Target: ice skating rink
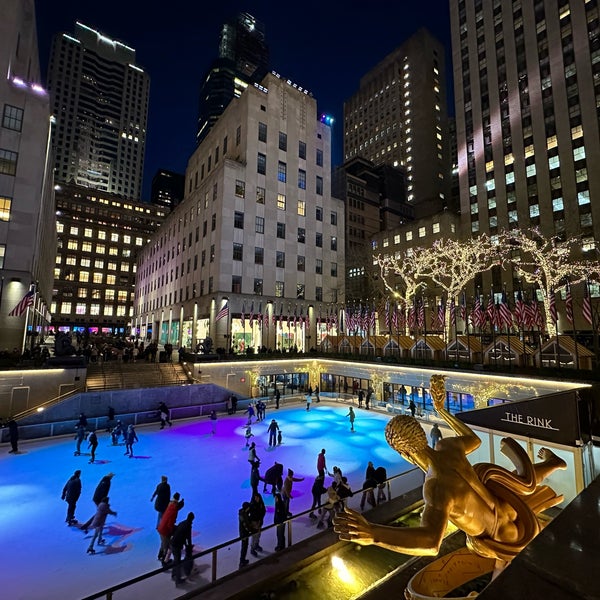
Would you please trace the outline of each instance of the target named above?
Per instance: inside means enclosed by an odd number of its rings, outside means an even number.
[[[211,422],[207,418],[175,422],[171,428],[159,429],[159,424],[136,427],[139,441],[134,447],[134,458],[127,458],[124,445],[112,446],[109,434],[100,431],[95,464],[88,464],[89,455],[74,456],[75,442],[72,437],[19,443],[19,455],[8,454],[9,446],[2,446],[0,457],[0,544],[2,560],[1,596],[7,600],[71,600],[78,599],[160,567],[157,557],[159,538],[155,530],[157,516],[150,498],[162,475],[168,476],[172,494],[177,490],[186,501],[177,522],[193,511],[196,516],[193,526],[193,540],[197,552],[238,537],[238,510],[243,502],[250,499],[249,467],[244,437],[246,416],[239,411],[235,416],[219,415],[216,435],[211,435]],[[341,468],[353,490],[361,489],[368,460],[386,468],[389,476],[401,473],[410,466],[385,443],[384,427],[391,415],[356,408],[355,432],[351,434],[347,406],[323,401],[318,404],[313,401],[310,412],[303,403],[275,410],[268,407],[265,421],[251,424],[262,473],[276,461],[294,470],[294,476],[306,478],[294,484],[291,511],[296,513],[310,508],[318,452],[325,447],[328,471],[335,465]],[[107,518],[105,531],[106,545],[98,547],[95,555],[85,554],[92,535],[65,523],[67,505],[61,498],[63,486],[76,469],[80,469],[83,488],[75,516],[82,523],[95,513],[92,495],[101,477],[110,472],[115,473],[109,495],[111,507],[119,514]],[[166,591],[144,596],[163,599],[180,596],[191,588],[175,588],[168,574],[160,574]],[[267,427],[275,417],[283,433],[283,445],[269,449]],[[264,526],[273,524],[273,497],[269,494],[263,494],[267,510]],[[239,561],[239,544],[231,547],[231,561]],[[268,540],[263,543],[264,555],[274,550]]]

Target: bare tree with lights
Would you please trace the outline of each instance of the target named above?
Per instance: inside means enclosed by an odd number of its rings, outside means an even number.
[[[549,309],[549,303],[551,294],[561,290],[568,284],[572,285],[584,280],[594,274],[598,277],[600,270],[600,263],[596,261],[581,261],[574,259],[575,249],[580,247],[581,243],[578,239],[561,240],[557,237],[546,238],[537,229],[521,230],[516,229],[506,233],[504,237],[508,244],[519,251],[518,255],[510,260],[518,276],[528,283],[537,287],[541,292],[547,331],[550,336],[556,335],[556,328]]]

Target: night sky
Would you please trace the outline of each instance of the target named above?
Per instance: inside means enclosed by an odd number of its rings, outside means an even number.
[[[105,0],[98,2],[75,0],[37,0],[36,5],[41,66],[45,77],[52,36],[59,31],[73,33],[76,20],[136,49],[136,62],[147,71],[151,79],[149,120],[142,200],[149,200],[151,178],[160,167],[184,173],[188,159],[194,151],[199,87],[204,75],[218,51],[218,40],[222,23],[241,11],[249,13],[265,25],[272,69],[312,92],[318,103],[318,111],[334,115],[333,166],[342,163],[343,102],[355,92],[363,75],[421,27],[427,27],[446,47],[447,78],[450,72],[450,39],[449,0],[399,1],[384,0],[331,2],[306,1],[292,4],[283,4],[265,0],[246,2],[191,2],[187,0],[171,0],[163,4],[150,3],[137,0]]]

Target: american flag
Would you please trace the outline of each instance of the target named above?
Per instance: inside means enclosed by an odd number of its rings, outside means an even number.
[[[242,328],[245,328],[245,303],[243,303],[240,320],[241,318],[241,324]]]
[[[416,325],[416,308],[414,304],[410,306],[408,313],[408,316],[407,323],[410,330],[414,329]]]
[[[29,307],[33,306],[34,302],[34,297],[35,293],[33,289],[30,289],[24,296],[16,306],[9,312],[9,316],[22,316],[26,311]]]
[[[254,304],[252,301],[251,307],[249,319],[249,325],[251,329],[253,327],[254,317]]]
[[[371,311],[369,317],[369,325],[374,334],[375,333],[376,313],[376,309],[374,304],[372,304]]]
[[[216,315],[215,320],[218,321],[229,316],[229,307],[227,301],[224,306],[220,309]]]
[[[450,316],[450,326],[454,328],[455,326],[456,328],[456,307],[455,302],[453,297],[450,302],[450,306],[449,310]]]
[[[549,313],[552,320],[555,325],[558,318],[557,313],[555,293],[552,288],[549,293]]]
[[[307,310],[305,318],[305,324],[307,329],[311,328],[310,327],[310,321],[309,310],[307,307]]]
[[[535,323],[534,308],[532,303],[528,299],[524,302],[523,319],[524,323],[524,327],[531,328],[535,327]]]
[[[541,312],[537,298],[534,297],[532,301],[533,325],[539,327],[542,332],[545,324],[544,321],[543,316]]]
[[[480,298],[478,293],[475,297],[474,305],[472,313],[472,318],[474,326],[481,328],[485,325],[486,318],[485,317],[485,313],[482,308]]]
[[[431,330],[435,330],[439,328],[439,324],[437,306],[434,304],[432,304],[431,313]]]
[[[399,317],[398,313],[400,309],[401,308],[395,304],[397,303],[394,303],[394,307],[391,316],[391,321],[392,327],[396,329],[398,332],[399,322]]]
[[[582,308],[583,317],[589,324],[593,326],[593,318],[591,300],[588,284],[587,280],[584,284],[584,292]]]
[[[262,302],[260,302],[259,306],[258,313],[256,316],[257,324],[259,327],[262,327],[263,323],[262,312]]]
[[[389,299],[387,299],[385,305],[385,326],[388,331],[390,330],[391,319],[390,308],[390,304]]]
[[[492,328],[493,327],[497,326],[496,309],[493,298],[493,293],[491,293],[488,302],[486,310],[486,316]]]
[[[464,323],[466,324],[467,320],[467,310],[465,292],[463,292],[462,295],[460,305],[460,316]]]
[[[417,315],[418,327],[423,330],[425,329],[425,308],[424,303],[422,297],[419,302]]]
[[[569,321],[572,325],[574,321],[573,308],[573,302],[571,293],[571,289],[569,284],[567,284],[566,298],[565,302],[566,316]]]
[[[514,314],[514,318],[516,323],[519,328],[523,328],[525,324],[525,306],[523,301],[522,292],[520,289],[517,294],[517,299],[515,305]]]
[[[446,310],[445,303],[443,298],[440,299],[440,303],[438,306],[438,326],[440,329],[444,329],[445,325],[445,318]]]
[[[501,325],[505,326],[507,330],[511,327],[513,319],[512,313],[508,304],[507,296],[505,291],[503,291],[501,301],[499,305],[499,314]]]

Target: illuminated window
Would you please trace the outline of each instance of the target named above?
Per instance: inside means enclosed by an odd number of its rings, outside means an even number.
[[[63,233],[64,231],[64,224],[62,223],[58,223],[57,221],[57,233]]]
[[[283,281],[276,281],[275,284],[275,296],[280,298],[285,296],[284,295],[285,286]]]
[[[81,250],[85,252],[92,252],[92,243],[87,241],[83,241],[81,246]]]
[[[118,256],[119,254],[119,252],[118,247],[111,246],[110,248],[109,246],[109,255]]]
[[[94,272],[93,275],[93,283],[97,284],[101,284],[103,281],[103,273],[99,272]]]
[[[77,257],[73,255],[67,255],[66,259],[65,260],[65,264],[70,265],[76,265],[77,263]]]
[[[137,246],[142,246],[143,244],[143,239],[140,237],[136,237],[135,244]]]
[[[94,316],[98,316],[100,313],[100,305],[97,303],[92,303],[90,306],[90,315]]]
[[[93,230],[90,228],[84,228],[84,237],[90,238],[93,237]]]
[[[577,194],[578,205],[585,205],[590,203],[590,197],[589,190],[583,190]]]
[[[129,272],[130,270],[130,264],[127,262],[121,262],[120,264],[120,268],[121,272]]]
[[[103,313],[104,311],[104,316],[112,316],[113,314],[113,307],[109,305],[105,305],[104,308]]]
[[[97,244],[96,247],[96,253],[99,254],[104,254],[106,249],[104,244]]]
[[[122,305],[118,305],[117,308],[116,312],[116,316],[125,316],[126,314],[126,306]]]
[[[82,282],[89,282],[89,272],[87,271],[80,271],[79,274],[79,281]]]
[[[87,258],[82,258],[80,262],[80,266],[86,268],[90,268],[91,266],[91,259]]]
[[[115,299],[115,290],[113,289],[106,289],[104,295],[106,301],[114,301]]]
[[[131,236],[127,235],[124,235],[123,238],[123,243],[129,245],[131,244]]]
[[[240,180],[236,180],[235,185],[235,195],[238,197],[245,198],[245,182]]]
[[[125,290],[119,290],[118,293],[118,301],[122,303],[125,302],[127,302],[127,291]]]
[[[76,305],[75,314],[80,315],[85,315],[87,311],[87,305],[84,303],[77,303]]]
[[[116,276],[110,274],[106,276],[106,284],[109,285],[115,285],[116,281]]]
[[[425,237],[426,233],[426,229],[424,226],[418,228],[418,234],[419,238]]]
[[[88,296],[88,292],[87,288],[83,287],[79,287],[77,293],[78,297],[82,298],[86,298]]]
[[[102,230],[99,230],[98,233],[98,239],[102,240],[106,240],[106,235],[107,237],[106,231]]]
[[[439,233],[440,233],[440,223],[438,222],[432,224],[432,231],[434,234]]]
[[[109,270],[116,271],[117,269],[117,263],[115,262],[108,262],[108,268]]]
[[[298,200],[297,210],[297,214],[301,216],[305,216],[306,206],[306,202],[303,200]]]
[[[70,239],[67,245],[68,249],[73,250],[78,250],[79,245],[77,240],[74,240]]]
[[[71,312],[71,306],[72,308],[71,302],[62,302],[61,305],[61,311],[60,309],[61,314],[70,314]]]
[[[0,196],[0,221],[9,221],[10,217],[12,200],[10,197]]]
[[[98,259],[97,258],[94,262],[94,268],[99,269],[103,269],[104,267],[104,260]]]
[[[14,152],[8,150],[0,149],[0,174],[15,176],[16,174],[18,154]]]
[[[286,210],[286,198],[285,194],[278,193],[277,198],[277,208],[281,210]]]

